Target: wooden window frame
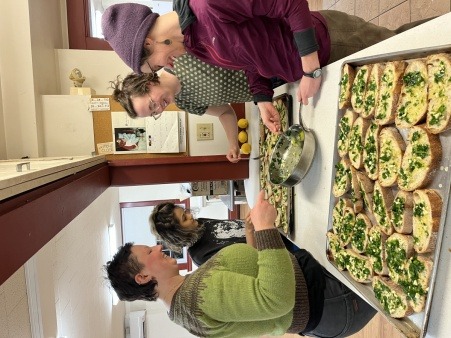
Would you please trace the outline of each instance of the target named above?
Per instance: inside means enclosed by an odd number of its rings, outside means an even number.
[[[111,46],[104,39],[91,37],[90,30],[90,19],[89,0],[66,0],[67,18],[69,45],[70,49],[99,50],[112,50]]]

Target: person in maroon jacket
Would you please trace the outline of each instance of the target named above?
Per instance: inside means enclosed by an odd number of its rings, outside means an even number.
[[[258,105],[263,122],[273,133],[280,129],[280,117],[272,103],[273,92],[271,78],[277,78],[287,82],[300,81],[296,99],[304,104],[319,91],[321,80],[321,67],[392,36],[399,32],[375,25],[355,16],[336,11],[310,12],[307,0],[230,0],[226,1],[192,0],[174,0],[174,11],[160,16],[145,6],[137,4],[119,4],[108,7],[102,17],[102,26],[104,37],[120,57],[136,72],[158,70],[165,66],[170,66],[175,58],[187,52],[207,63],[229,69],[242,70],[246,73],[253,98]]]

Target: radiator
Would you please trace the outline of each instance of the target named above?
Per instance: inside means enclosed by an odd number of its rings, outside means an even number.
[[[145,326],[146,314],[146,310],[141,310],[143,311],[134,311],[130,312],[129,317],[129,323],[130,327],[129,330],[130,334],[130,338],[146,338],[146,330]]]

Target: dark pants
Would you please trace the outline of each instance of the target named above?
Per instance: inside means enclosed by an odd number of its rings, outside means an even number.
[[[393,31],[366,21],[362,18],[338,11],[330,10],[326,10],[322,11],[319,11],[325,18],[330,36],[331,44],[331,53],[328,64],[357,52],[361,50],[393,36],[397,34]]]
[[[377,311],[337,279],[323,267],[326,281],[326,285],[324,293],[324,305],[322,317],[318,325],[312,331],[302,333],[307,336],[318,337],[346,337],[360,331],[371,319],[375,315]]]
[[[366,21],[359,17],[347,14],[343,12],[331,10],[319,11],[326,21],[328,30],[330,35],[331,45],[331,53],[328,64],[350,55],[377,43],[428,21],[436,17],[428,18],[405,24],[394,30],[379,26]]]

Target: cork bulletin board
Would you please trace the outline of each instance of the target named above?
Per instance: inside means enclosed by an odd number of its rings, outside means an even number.
[[[124,111],[123,107],[109,95],[93,95],[92,98],[109,98],[110,106],[110,110],[98,111],[92,111],[95,148],[97,152],[97,144],[113,142],[112,122],[111,113],[113,111]],[[188,151],[184,152],[168,154],[158,153],[144,153],[122,154],[110,154],[106,155],[106,160],[127,159],[156,158],[167,157],[172,157],[189,156]],[[169,111],[174,110],[180,110],[176,105],[172,104],[165,109]],[[186,149],[189,149],[188,144]]]

